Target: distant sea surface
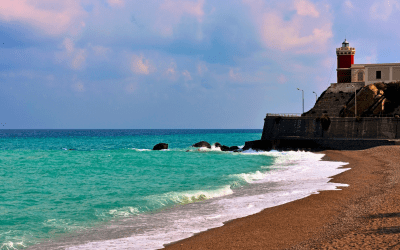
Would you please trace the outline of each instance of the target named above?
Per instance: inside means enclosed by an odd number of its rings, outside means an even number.
[[[328,182],[330,177],[346,170],[340,167],[346,163],[321,161],[323,155],[306,152],[258,152],[250,150],[243,152],[222,152],[217,148],[208,149],[191,147],[195,142],[206,141],[212,144],[216,142],[229,146],[243,146],[245,141],[260,140],[262,130],[0,130],[0,249],[160,249],[165,244],[189,237],[196,233],[215,227],[222,226],[223,222],[256,213],[265,208],[278,205],[302,198],[322,190],[333,190],[342,185]],[[169,143],[169,149],[161,151],[150,150],[159,142]]]

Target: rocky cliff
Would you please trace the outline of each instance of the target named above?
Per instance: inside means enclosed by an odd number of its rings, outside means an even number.
[[[400,81],[387,83],[377,83],[364,86],[353,84],[349,84],[340,86],[334,85],[330,86],[320,97],[313,108],[307,112],[303,114],[303,116],[310,117],[320,117],[324,115],[331,117],[352,117],[356,116],[363,117],[390,116],[400,116]],[[355,99],[355,90],[357,94]]]

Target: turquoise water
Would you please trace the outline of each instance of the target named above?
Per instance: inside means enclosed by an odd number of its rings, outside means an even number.
[[[270,155],[250,155],[237,153],[214,151],[197,151],[189,146],[203,140],[213,143],[217,142],[230,146],[243,146],[245,141],[256,140],[261,137],[261,130],[14,130],[0,130],[0,249],[21,249],[73,233],[80,232],[126,218],[131,218],[150,213],[158,213],[168,208],[186,206],[190,204],[232,194],[233,190],[237,190],[249,184],[243,176],[245,174],[269,172],[275,158]],[[168,143],[170,149],[166,151],[151,151],[152,146],[160,142]]]

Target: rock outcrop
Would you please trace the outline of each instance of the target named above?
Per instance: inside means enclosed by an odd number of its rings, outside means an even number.
[[[355,107],[357,102],[357,116],[363,117],[386,116],[393,116],[398,115],[399,111],[400,99],[399,101],[400,93],[400,82],[382,83],[371,84],[364,87],[358,91],[356,97],[356,102],[354,96],[348,101],[348,102],[345,106],[340,113],[339,117],[354,117],[356,108]]]
[[[153,148],[153,150],[159,150],[168,149],[168,144],[164,143],[158,143],[160,144],[156,144]]]
[[[221,151],[230,151],[230,147],[223,145],[220,147]]]
[[[193,144],[192,147],[205,147],[211,149],[211,146],[208,142],[204,141],[200,141],[200,142]]]
[[[366,86],[356,85],[352,88],[352,83],[344,84],[348,87],[341,87],[343,90],[335,90],[337,87],[330,86],[319,98],[313,108],[303,114],[303,116],[310,117],[320,117],[324,115],[331,117],[352,117],[356,116],[363,117],[388,116],[400,116],[400,81],[387,83],[382,82],[371,84]],[[355,89],[357,93],[355,96]]]

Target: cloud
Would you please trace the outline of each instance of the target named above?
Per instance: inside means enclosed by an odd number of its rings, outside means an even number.
[[[139,55],[133,55],[131,61],[131,71],[137,74],[141,74],[148,75],[150,72],[154,71],[154,68],[149,61],[150,60],[145,59],[143,55],[137,56]]]
[[[71,68],[77,70],[78,70],[83,68],[86,61],[87,55],[87,53],[86,49],[79,48],[75,48],[73,40],[70,38],[65,38],[63,41],[62,46],[64,50],[64,52],[60,53],[56,53],[56,57],[61,61],[68,61]]]
[[[125,4],[124,0],[107,0],[107,3],[112,7],[123,7]]]
[[[296,11],[297,9],[297,14],[303,16],[309,16],[317,18],[320,14],[317,10],[314,4],[306,0],[296,0],[294,4]]]
[[[206,63],[200,62],[202,63],[198,63],[197,67],[197,71],[200,76],[202,76],[204,73],[208,71],[208,69],[206,65],[204,64]]]
[[[192,79],[191,75],[189,71],[186,70],[182,72],[183,77],[184,75],[184,80],[187,81],[193,80]]]
[[[73,57],[72,62],[71,60],[71,65],[73,69],[81,69],[86,60],[86,50],[84,49],[78,49]]]
[[[337,59],[334,57],[328,57],[322,60],[320,65],[326,68],[327,69],[331,70],[331,68],[335,66],[336,62]]]
[[[331,16],[329,13],[329,6],[322,5],[318,6],[306,0],[294,1],[292,5],[288,4],[273,9],[265,6],[262,2],[245,0],[244,2],[250,6],[252,16],[256,26],[258,28],[261,40],[264,45],[269,48],[298,53],[319,53],[327,48],[327,43],[329,39],[333,37]],[[290,11],[293,5],[296,11],[288,21],[285,17]]]
[[[194,18],[200,23],[203,21],[204,13],[204,4],[205,0],[199,0],[196,2],[185,0],[164,0],[164,2],[160,4],[157,17],[154,28],[159,31],[163,36],[172,36],[174,27],[181,22],[182,17],[186,16]]]
[[[229,71],[229,76],[231,80],[236,81],[241,81],[242,79],[241,75],[240,74],[240,73],[234,71],[238,71],[231,68]]]
[[[14,22],[16,21],[36,28],[49,35],[56,36],[69,32],[72,34],[76,34],[79,30],[85,26],[85,24],[82,20],[85,14],[78,1],[62,1],[40,0],[36,1],[24,0],[1,0],[0,16],[0,20],[8,22]]]
[[[90,46],[96,56],[100,56],[104,57],[108,54],[107,53],[111,52],[111,49],[103,46],[97,45],[95,46]]]
[[[285,75],[281,74],[278,78],[278,82],[281,84],[283,84],[287,82],[287,79]]]
[[[353,3],[349,0],[346,0],[344,3],[344,8],[345,6],[346,10],[350,10],[354,9]]]
[[[172,14],[178,18],[179,18],[183,15],[187,14],[195,17],[201,22],[204,15],[203,7],[204,5],[205,0],[199,0],[196,2],[184,0],[166,0],[160,5],[160,9],[163,10],[167,11]]]
[[[169,79],[173,81],[176,81],[178,78],[177,70],[177,66],[175,62],[173,60],[164,72],[164,76],[165,76]]]
[[[387,21],[388,19],[391,15],[394,9],[400,9],[400,6],[398,2],[394,0],[388,0],[386,1],[378,1],[374,2],[370,8],[370,17],[374,20],[378,20]]]

